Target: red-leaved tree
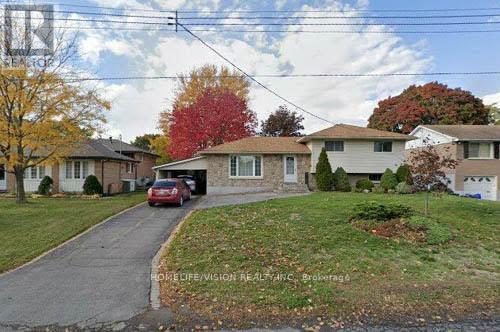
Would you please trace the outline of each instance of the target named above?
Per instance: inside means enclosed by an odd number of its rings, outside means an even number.
[[[196,102],[189,106],[175,108],[171,114],[170,123],[170,142],[168,150],[173,159],[177,160],[191,157],[198,151],[217,145],[254,135],[257,122],[255,113],[248,109],[246,101],[238,97],[232,92],[227,90],[210,88],[205,90],[196,100]]]
[[[404,90],[400,95],[388,98],[379,102],[373,113],[369,119],[368,127],[377,129],[403,133],[409,133],[416,127],[421,124],[468,124],[481,125],[488,124],[490,120],[488,108],[483,103],[481,99],[474,96],[469,91],[465,91],[459,88],[452,89],[443,84],[432,82],[421,86],[417,86],[413,85]]]
[[[439,149],[435,146],[430,144],[428,139],[424,138],[423,143],[423,147],[412,150],[409,154],[406,162],[410,167],[411,173],[413,176],[413,184],[417,190],[425,191],[430,187],[438,190],[446,188],[449,183],[446,173],[453,169],[457,166],[458,162],[453,156],[450,150],[450,147],[442,146]]]

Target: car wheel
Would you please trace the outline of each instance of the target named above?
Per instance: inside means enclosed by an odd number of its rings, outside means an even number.
[[[184,200],[181,194],[180,200],[178,205],[180,206],[178,207],[182,207],[184,202]]]
[[[152,202],[148,202],[148,204],[150,207],[154,207],[155,205],[156,204]]]

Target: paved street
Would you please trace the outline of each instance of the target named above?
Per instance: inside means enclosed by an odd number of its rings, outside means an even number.
[[[127,320],[145,310],[149,306],[150,272],[152,258],[178,222],[189,210],[196,201],[186,202],[183,208],[173,207],[161,207],[151,208],[146,205],[139,206],[99,226],[90,232],[58,249],[34,263],[0,277],[0,328],[49,325],[67,326],[75,324],[80,327],[91,326],[104,322]]]

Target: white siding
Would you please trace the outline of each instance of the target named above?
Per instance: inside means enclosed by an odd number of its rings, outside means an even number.
[[[85,179],[66,179],[66,163],[62,162],[59,166],[59,186],[60,186],[59,190],[63,192],[83,192],[83,186]],[[92,160],[86,160],[88,163],[88,168],[89,174],[95,175],[95,162]]]
[[[418,137],[417,139],[410,141],[406,143],[406,149],[418,148],[424,146],[424,140],[427,139],[427,145],[433,145],[449,143],[453,141],[452,137],[430,130],[424,127],[419,127],[410,135]]]
[[[42,180],[38,178],[34,179],[24,177],[24,188],[26,192],[36,192],[41,181]],[[50,166],[46,166],[45,169],[45,175],[52,177],[52,167]],[[28,168],[27,172],[31,172],[31,168]]]
[[[395,169],[404,162],[405,141],[392,141],[392,152],[374,152],[374,141],[360,140],[344,140],[344,152],[327,152],[328,158],[334,172],[337,167],[342,167],[348,173],[383,173],[386,168]],[[321,150],[324,146],[324,140],[314,140],[312,143],[312,155],[311,172],[315,173],[316,164],[317,164]]]

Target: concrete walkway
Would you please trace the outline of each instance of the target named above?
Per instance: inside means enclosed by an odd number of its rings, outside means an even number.
[[[223,206],[250,203],[270,200],[273,199],[290,197],[307,195],[310,193],[281,193],[265,192],[263,193],[234,194],[232,195],[209,195],[201,197],[201,201],[197,204],[197,208],[200,209]]]
[[[4,329],[53,325],[58,326],[76,325],[81,328],[90,327],[98,327],[101,323],[127,320],[148,308],[149,300],[151,260],[179,221],[193,206],[195,201],[185,203],[184,208],[170,207],[151,207],[141,205],[116,217],[33,263],[0,277],[0,331]]]

